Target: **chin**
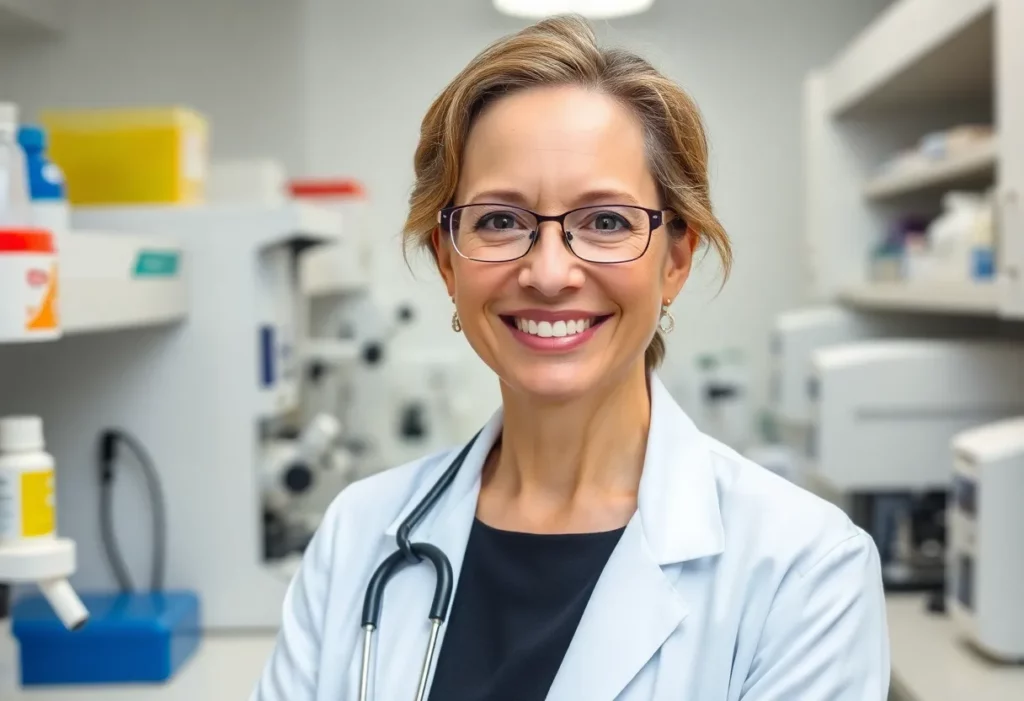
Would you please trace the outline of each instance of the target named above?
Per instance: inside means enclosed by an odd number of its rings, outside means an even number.
[[[568,362],[550,359],[527,363],[517,363],[500,373],[504,383],[516,392],[544,402],[562,402],[571,401],[588,394],[601,384],[608,374],[594,367],[592,363]]]

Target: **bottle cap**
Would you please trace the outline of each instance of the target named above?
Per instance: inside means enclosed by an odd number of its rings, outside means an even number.
[[[37,416],[13,416],[0,419],[0,451],[7,452],[20,452],[43,449],[44,445],[43,434],[43,423],[41,418]]]
[[[20,146],[26,151],[44,151],[46,147],[46,137],[45,133],[41,128],[30,125],[21,125],[18,131],[18,141]]]

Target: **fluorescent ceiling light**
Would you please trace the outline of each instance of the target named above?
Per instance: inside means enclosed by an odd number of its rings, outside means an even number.
[[[655,0],[494,0],[495,7],[502,13],[518,17],[531,18],[541,18],[559,14],[576,13],[592,19],[604,19],[640,13],[649,9]]]

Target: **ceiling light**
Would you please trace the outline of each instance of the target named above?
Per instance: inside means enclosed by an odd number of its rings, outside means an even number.
[[[502,13],[518,17],[536,19],[559,14],[576,13],[591,19],[605,19],[641,13],[649,9],[655,0],[494,0],[495,7]]]

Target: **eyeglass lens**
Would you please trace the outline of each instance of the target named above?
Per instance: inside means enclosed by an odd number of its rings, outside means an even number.
[[[572,211],[565,216],[564,225],[568,244],[575,255],[587,261],[606,263],[631,261],[641,256],[647,248],[651,232],[649,215],[646,210],[638,207],[613,205],[588,207]],[[538,231],[539,224],[536,215],[526,210],[504,205],[480,204],[462,207],[453,212],[449,224],[453,243],[460,254],[471,259],[492,262],[508,261],[522,257],[528,252]]]

